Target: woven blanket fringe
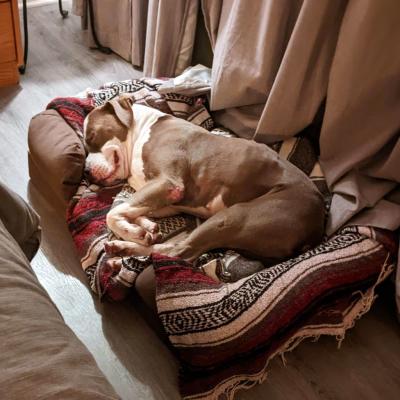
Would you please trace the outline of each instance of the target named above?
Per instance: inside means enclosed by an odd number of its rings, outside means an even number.
[[[229,400],[233,400],[238,390],[243,389],[249,389],[257,384],[260,384],[265,381],[268,375],[268,367],[270,362],[275,356],[279,356],[286,367],[287,363],[285,354],[292,351],[305,339],[312,339],[317,342],[321,335],[335,336],[338,343],[338,350],[345,337],[345,333],[355,326],[356,321],[369,311],[377,297],[375,293],[376,287],[388,277],[394,269],[394,264],[388,264],[389,256],[388,254],[375,284],[364,292],[360,291],[355,291],[352,295],[359,296],[358,300],[351,304],[346,311],[342,324],[329,327],[320,328],[316,327],[314,333],[312,327],[308,326],[305,330],[300,330],[270,356],[262,370],[256,374],[245,376],[243,375],[231,378],[221,383],[209,394],[198,396],[187,396],[183,400],[216,400],[220,399]]]

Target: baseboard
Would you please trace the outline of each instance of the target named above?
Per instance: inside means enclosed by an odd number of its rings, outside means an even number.
[[[34,7],[44,6],[46,5],[53,4],[58,2],[58,0],[27,0],[27,8]],[[22,2],[23,1],[19,0],[18,3],[20,10],[22,7]]]

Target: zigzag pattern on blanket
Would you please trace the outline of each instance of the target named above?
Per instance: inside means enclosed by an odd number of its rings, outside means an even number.
[[[221,288],[207,291],[208,296],[198,296],[198,293],[185,291],[184,297],[190,296],[190,303],[180,307],[174,306],[170,311],[168,296],[161,296],[162,290],[160,290],[159,309],[159,315],[170,336],[179,335],[175,340],[179,345],[192,344],[193,334],[200,332],[222,328],[238,318],[244,310],[248,311],[261,297],[266,296],[265,301],[279,301],[278,296],[287,296],[283,291],[292,289],[292,282],[296,282],[300,276],[303,285],[307,274],[313,274],[313,281],[317,280],[320,284],[313,290],[313,296],[318,291],[324,291],[327,285],[333,287],[331,283],[323,285],[323,281],[336,272],[331,266],[327,274],[327,267],[332,263],[336,269],[347,268],[339,273],[335,284],[345,285],[342,280],[349,278],[348,261],[374,252],[380,244],[360,234],[349,232],[345,228],[344,230],[319,246],[293,259],[281,263],[252,275],[237,282],[229,284],[224,289],[224,294],[220,294]],[[301,295],[310,297],[310,290],[305,293],[296,293],[297,305]],[[361,281],[364,274],[368,273],[367,267],[358,273]],[[190,335],[191,341],[187,343],[182,335]],[[275,284],[277,290],[272,297],[270,292]],[[212,336],[214,346],[218,343],[213,332]],[[373,271],[376,272],[376,267],[372,265]],[[264,311],[268,312],[268,307],[264,307]],[[184,291],[180,285],[179,290]],[[176,296],[178,289],[173,294]],[[225,337],[219,341],[225,341]],[[350,279],[355,279],[351,275]],[[290,311],[295,311],[292,307]]]
[[[158,87],[164,82],[160,79],[148,78],[142,78],[138,80],[130,80],[107,83],[97,90],[91,90],[87,91],[87,95],[91,98],[95,106],[100,106],[114,97],[123,94],[131,94],[135,103],[149,106],[160,110],[161,111],[189,121],[210,131],[214,126],[214,122],[204,105],[206,101],[206,97],[202,96],[196,97],[189,97],[184,95],[169,93],[162,95],[157,91]]]

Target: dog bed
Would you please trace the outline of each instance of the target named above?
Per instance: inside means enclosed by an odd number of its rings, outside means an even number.
[[[160,255],[145,258],[131,257],[124,259],[123,268],[117,274],[106,266],[107,256],[102,245],[110,236],[105,223],[106,214],[112,205],[129,197],[132,191],[121,183],[110,187],[101,187],[83,178],[84,156],[81,140],[83,119],[90,110],[120,93],[130,93],[134,101],[157,108],[205,127],[212,134],[231,134],[221,129],[214,130],[213,121],[207,110],[205,97],[190,97],[174,94],[159,94],[156,88],[163,82],[152,78],[107,84],[98,90],[88,91],[80,97],[54,99],[42,118],[58,118],[57,123],[62,123],[56,112],[68,123],[63,125],[62,140],[70,140],[65,152],[58,153],[61,146],[56,147],[56,154],[43,151],[43,136],[53,136],[48,140],[59,145],[58,133],[48,128],[41,129],[40,115],[33,120],[29,134],[31,178],[34,182],[40,180],[37,172],[43,165],[58,176],[47,179],[65,200],[71,191],[77,189],[67,208],[67,221],[91,289],[101,297],[117,301],[124,298],[145,268],[152,263],[155,272],[157,313],[163,327],[181,362],[180,389],[183,397],[192,399],[231,398],[239,388],[248,388],[265,379],[268,362],[273,357],[292,349],[307,337],[317,338],[322,334],[334,335],[340,340],[359,317],[369,310],[375,297],[374,288],[393,271],[396,251],[395,237],[392,232],[367,227],[351,226],[344,228],[315,248],[282,263],[266,268],[233,252],[216,251],[203,255],[195,265]],[[272,146],[275,150],[309,175],[323,194],[329,210],[330,195],[321,172],[313,144],[307,137],[298,137]],[[159,221],[165,240],[191,229],[199,221],[189,216],[176,216]]]

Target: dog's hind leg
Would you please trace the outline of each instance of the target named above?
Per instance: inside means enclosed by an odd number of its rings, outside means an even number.
[[[239,203],[218,212],[198,227],[183,241],[175,245],[165,244],[157,244],[153,246],[154,251],[168,255],[180,257],[190,261],[195,259],[203,253],[215,248],[228,248],[249,253],[254,256],[271,260],[281,260],[293,256],[306,243],[314,246],[321,240],[324,228],[324,216],[323,203],[316,199],[309,198],[304,200],[310,203],[296,207],[294,194],[283,190],[279,192],[268,193],[247,203]]]
[[[153,246],[154,252],[171,256],[180,257],[192,261],[202,254],[212,249],[219,248],[231,248],[232,239],[240,229],[243,220],[241,211],[238,204],[217,213],[205,221],[198,227],[183,241],[175,244],[169,243],[157,244]]]

